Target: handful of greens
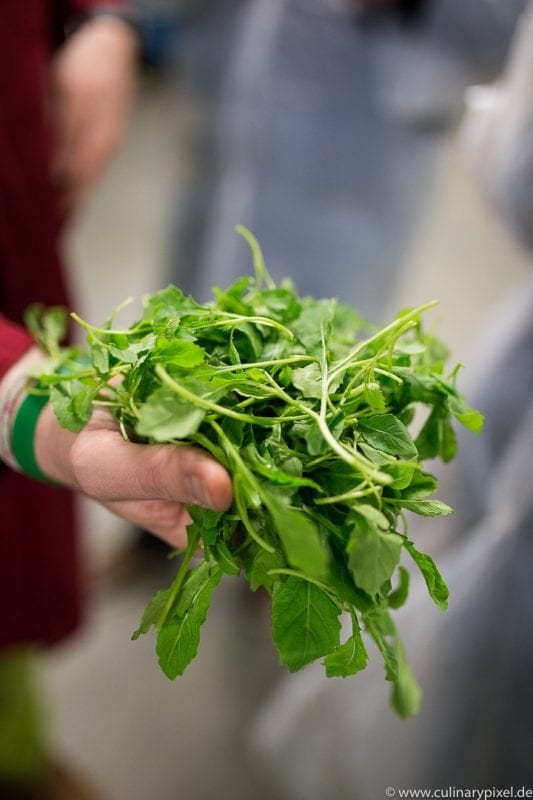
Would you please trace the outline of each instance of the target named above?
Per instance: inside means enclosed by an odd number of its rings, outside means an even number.
[[[441,610],[447,607],[448,590],[431,557],[417,549],[408,536],[405,510],[429,517],[451,513],[449,506],[432,498],[438,481],[422,467],[423,460],[438,457],[448,462],[456,452],[456,440],[450,422],[452,416],[473,431],[480,432],[482,417],[466,406],[455,385],[455,372],[444,378],[445,347],[422,329],[421,313],[434,304],[406,311],[381,330],[370,326],[351,309],[334,301],[298,297],[289,283],[277,287],[268,275],[256,240],[241,228],[253,251],[256,280],[242,278],[225,291],[214,289],[214,302],[203,307],[172,285],[147,299],[141,319],[124,331],[113,328],[113,316],[99,329],[73,315],[88,332],[88,349],[70,348],[54,353],[55,373],[42,376],[60,424],[76,432],[87,422],[94,404],[109,405],[125,437],[145,442],[188,442],[206,449],[231,472],[235,504],[224,514],[189,506],[188,544],[173,584],[153,597],[133,638],[156,628],[158,661],[169,679],[181,674],[197,653],[201,625],[205,621],[212,594],[224,574],[245,575],[253,592],[263,586],[271,596],[273,638],[282,661],[292,672],[321,657],[328,677],[352,675],[365,668],[368,657],[361,630],[373,639],[384,660],[387,680],[393,683],[392,704],[402,717],[417,711],[420,692],[411,673],[389,612],[405,603],[410,573],[399,563],[404,550],[423,574],[431,598]],[[419,404],[430,410],[415,440],[408,429]],[[51,341],[54,318],[36,321],[29,325]],[[351,635],[341,643],[341,613],[351,617]],[[190,565],[200,544],[205,558],[198,566]]]

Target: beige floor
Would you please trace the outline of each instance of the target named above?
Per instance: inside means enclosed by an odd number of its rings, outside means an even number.
[[[80,636],[46,656],[45,683],[49,693],[53,734],[57,749],[89,772],[109,800],[238,800],[251,797],[275,800],[267,776],[261,775],[246,754],[247,731],[255,710],[280,672],[270,643],[265,608],[250,603],[240,582],[229,582],[222,587],[204,631],[199,658],[184,677],[171,684],[159,672],[150,639],[133,643],[128,640],[152,591],[170,580],[169,564],[150,564],[149,570],[118,582],[101,581],[95,584],[88,621]],[[130,314],[136,313],[140,296],[161,286],[164,272],[166,231],[185,167],[177,155],[173,97],[168,87],[154,83],[144,87],[129,144],[91,200],[75,230],[70,244],[73,278],[83,302],[80,307],[88,319],[99,321],[127,295],[138,299]],[[442,302],[433,317],[440,333],[451,345],[456,359],[468,364],[470,349],[493,304],[525,275],[525,257],[517,251],[501,228],[481,206],[458,157],[456,144],[451,142],[443,154],[436,194],[407,260],[403,287],[394,304],[396,309],[435,298]],[[125,527],[96,508],[85,506],[85,541],[89,561],[97,572],[121,552],[131,535]]]

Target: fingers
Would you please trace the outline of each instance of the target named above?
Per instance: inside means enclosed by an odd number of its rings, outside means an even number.
[[[159,500],[135,500],[133,501],[114,501],[103,504],[114,514],[130,522],[135,526],[147,531],[159,537],[173,548],[184,548],[187,542],[186,527],[191,521],[190,517],[184,507],[177,503]]]
[[[72,447],[70,456],[75,479],[80,489],[94,498],[105,501],[141,500],[168,500],[174,502],[191,503],[222,511],[228,508],[232,499],[231,479],[223,467],[202,451],[193,447],[174,445],[141,445],[124,441],[118,431],[100,427],[100,421],[97,415],[76,439]]]

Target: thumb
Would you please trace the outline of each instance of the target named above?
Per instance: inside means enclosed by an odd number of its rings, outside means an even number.
[[[80,489],[96,499],[106,501],[151,499],[197,504],[219,511],[227,509],[232,499],[232,490],[230,477],[224,468],[205,453],[195,447],[172,444],[150,445],[137,444],[125,441],[119,431],[99,428],[93,429],[90,423],[75,440],[71,451],[72,469]]]

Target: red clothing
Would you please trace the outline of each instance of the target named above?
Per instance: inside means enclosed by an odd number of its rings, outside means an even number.
[[[48,69],[57,32],[69,18],[100,5],[109,6],[104,0],[25,0],[18,2],[0,1],[0,310],[5,317],[0,317],[0,374],[29,346],[30,340],[22,330],[6,320],[20,322],[25,308],[31,303],[68,304],[58,253],[60,222],[54,191],[49,181],[51,140],[46,121],[45,95]],[[49,487],[15,473],[0,464],[0,647],[26,641],[51,643],[63,637],[77,625],[80,613],[80,585],[77,561],[72,497],[68,491]]]
[[[28,332],[20,326],[10,322],[0,314],[0,379],[12,364],[15,361],[33,344],[32,339]]]

